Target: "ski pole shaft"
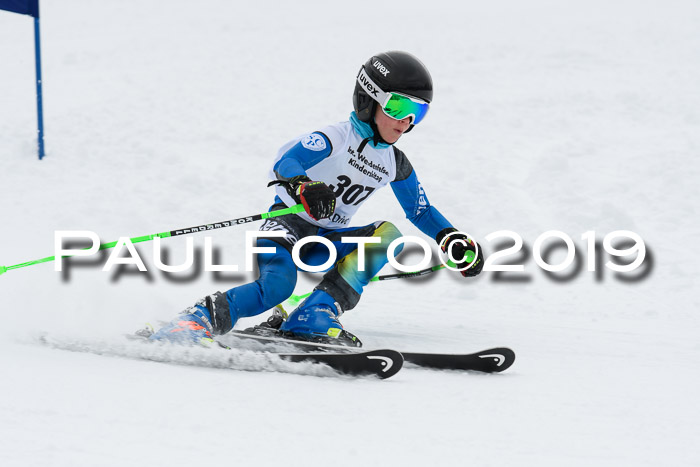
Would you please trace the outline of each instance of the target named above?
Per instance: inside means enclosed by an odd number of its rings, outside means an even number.
[[[445,264],[440,264],[418,271],[375,276],[369,281],[372,282],[417,277],[424,276],[445,268]],[[293,294],[284,302],[293,307],[295,307],[306,298],[311,295],[312,292],[300,295]],[[455,264],[450,260],[448,260],[448,265],[454,268]]]
[[[419,271],[399,273],[386,275],[378,276],[373,277],[370,281],[382,281],[415,277],[424,276],[445,268],[446,265],[440,264],[429,268],[424,269]]]
[[[130,238],[131,243],[138,243],[152,240],[157,237],[164,238],[179,236],[228,227],[280,216],[288,214],[303,212],[304,208],[302,204],[298,204],[285,209],[248,216],[209,224],[205,224],[187,228],[179,229],[148,235]],[[10,266],[0,266],[0,275],[10,270],[16,269],[55,260],[55,256],[51,256]],[[118,243],[118,241],[106,243],[100,245],[99,250],[112,248]],[[65,255],[62,257],[68,257],[71,255]]]

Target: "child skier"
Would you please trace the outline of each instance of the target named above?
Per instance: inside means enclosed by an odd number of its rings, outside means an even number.
[[[306,212],[270,218],[260,227],[260,231],[281,231],[285,237],[258,238],[257,247],[276,247],[275,253],[258,254],[259,278],[254,282],[207,296],[150,337],[150,339],[197,343],[211,341],[212,335],[228,333],[240,318],[258,315],[286,300],[294,291],[298,270],[292,259],[291,249],[299,240],[312,235],[324,237],[336,246],[338,259],[314,290],[281,324],[280,330],[296,338],[357,346],[357,339],[343,328],[338,319],[342,313],[356,306],[363,290],[370,280],[387,262],[387,246],[401,234],[391,222],[381,221],[358,227],[349,226],[352,216],[378,189],[390,184],[408,219],[424,233],[437,241],[443,251],[451,251],[454,258],[465,258],[468,252],[478,252],[470,267],[466,259],[456,262],[464,277],[477,275],[483,267],[482,250],[454,228],[430,203],[406,155],[394,145],[403,134],[411,130],[424,119],[433,96],[431,76],[425,66],[414,56],[405,52],[392,51],[372,56],[359,70],[353,95],[354,110],[347,121],[332,125],[288,142],[279,151],[271,172],[277,195],[270,212],[302,203]],[[306,265],[325,264],[329,253],[324,245],[310,243],[301,248],[300,256]],[[342,243],[340,237],[375,237],[379,243],[365,243],[365,266],[363,272],[358,269],[358,243]]]

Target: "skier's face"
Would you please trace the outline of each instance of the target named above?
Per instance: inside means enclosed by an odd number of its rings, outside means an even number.
[[[411,123],[411,119],[410,117],[400,120],[396,120],[386,115],[378,105],[375,114],[375,120],[379,133],[383,140],[390,144],[394,144],[409,127]]]

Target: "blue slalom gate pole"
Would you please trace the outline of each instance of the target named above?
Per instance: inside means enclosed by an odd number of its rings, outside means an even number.
[[[42,87],[41,64],[40,41],[40,21],[38,15],[34,18],[35,40],[35,51],[36,73],[37,103],[38,127],[38,154],[39,160],[42,160],[44,156],[44,139],[43,116]]]
[[[40,42],[39,0],[0,0],[0,10],[4,10],[15,13],[32,16],[34,18],[35,36],[35,55],[36,69],[37,91],[38,129],[38,152],[39,160],[43,159],[44,155],[44,134],[43,121],[42,88],[41,65]]]

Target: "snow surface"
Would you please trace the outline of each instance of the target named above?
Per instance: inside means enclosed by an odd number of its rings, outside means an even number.
[[[54,230],[93,230],[105,241],[244,216],[266,210],[272,200],[266,173],[277,148],[291,137],[349,117],[355,73],[372,52],[406,49],[424,60],[435,80],[435,100],[428,118],[397,145],[408,154],[432,202],[458,227],[478,237],[489,253],[497,247],[482,238],[503,228],[520,233],[530,251],[536,237],[547,230],[563,230],[575,240],[583,269],[558,273],[568,279],[555,281],[536,266],[530,253],[513,257],[525,263],[525,274],[485,273],[471,281],[444,270],[425,279],[386,282],[368,286],[360,306],[343,316],[343,324],[372,347],[465,353],[503,344],[517,351],[516,364],[504,374],[484,375],[406,369],[387,381],[209,368],[197,362],[222,362],[220,351],[164,355],[183,365],[145,361],[122,336],[148,323],[168,319],[203,295],[251,281],[252,273],[195,274],[176,280],[153,269],[153,244],[139,245],[150,274],[101,272],[99,262],[71,269],[67,279],[48,263],[10,271],[0,277],[3,325],[0,330],[0,456],[1,466],[248,465],[605,465],[614,466],[699,465],[698,429],[699,285],[695,255],[699,237],[700,167],[700,3],[694,0],[656,1],[351,2],[286,2],[46,0],[41,3],[47,158],[36,161],[32,19],[0,11],[0,265],[11,265],[53,254]],[[598,273],[586,272],[584,232],[594,230],[598,239],[617,229],[633,230],[645,240],[650,252],[642,271],[620,276],[599,265]],[[357,226],[377,219],[393,220],[406,235],[420,234],[404,217],[390,190],[382,190],[354,219]],[[212,233],[222,263],[243,265],[244,226]],[[163,241],[173,265],[184,259],[185,239]],[[239,368],[286,368],[281,363],[254,356]],[[309,291],[320,276],[302,275],[296,292]],[[194,244],[201,252],[204,236],[194,236]],[[564,252],[558,249],[549,261],[561,261]]]

